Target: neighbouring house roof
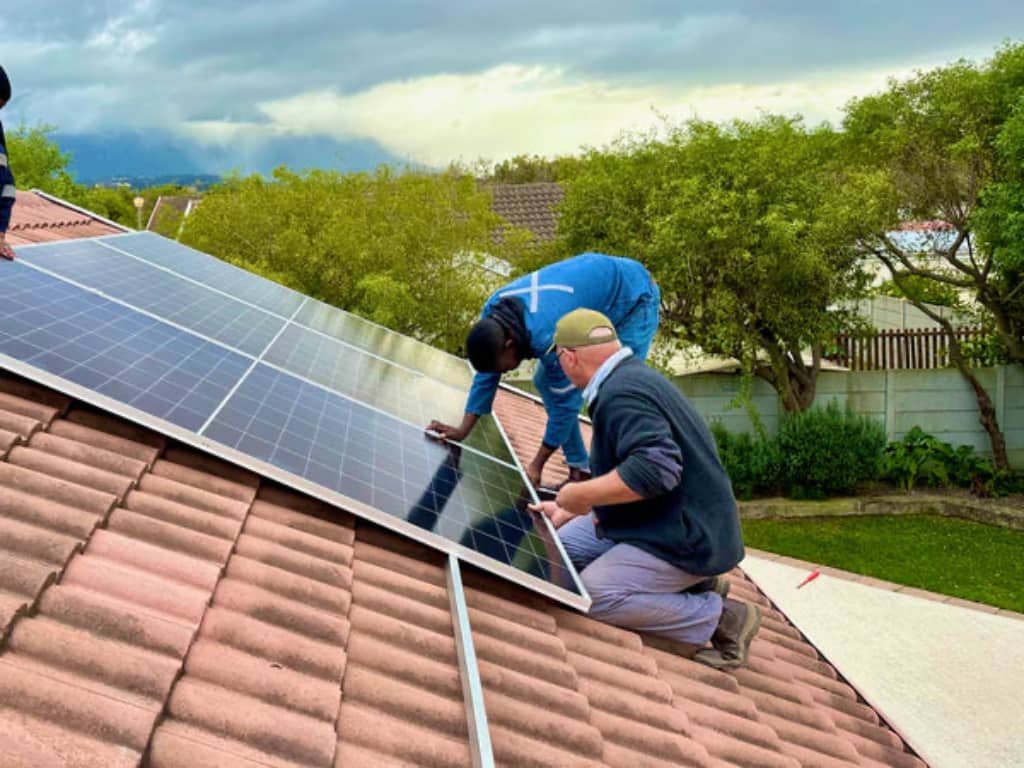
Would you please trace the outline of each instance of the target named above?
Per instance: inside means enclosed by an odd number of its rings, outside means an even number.
[[[5,768],[54,765],[173,768],[288,766],[469,766],[468,734],[443,555],[334,508],[19,377],[0,374],[0,740]],[[725,674],[681,657],[667,641],[598,623],[518,586],[465,566],[463,580],[496,759],[500,765],[564,766],[867,767],[923,768],[921,762],[739,569],[729,574],[734,596],[762,605],[766,616],[746,668]],[[534,399],[503,389],[494,404],[520,456],[532,456],[543,429],[543,409]]]
[[[201,199],[202,195],[182,195],[170,196],[160,195],[157,200],[150,214],[146,228],[151,231],[155,231],[161,221],[162,217],[173,216],[175,220],[188,216]]]
[[[113,223],[38,191],[26,191],[18,190],[6,241],[14,246],[27,244],[116,234],[127,230]]]
[[[951,223],[940,220],[929,220],[927,221],[910,221],[902,222],[899,226],[899,231],[947,231],[956,228]]]
[[[557,206],[561,203],[564,196],[563,188],[556,182],[539,182],[523,184],[491,184],[486,187],[493,194],[493,209],[514,226],[526,229],[534,233],[539,241],[546,242],[555,239],[558,217]]]

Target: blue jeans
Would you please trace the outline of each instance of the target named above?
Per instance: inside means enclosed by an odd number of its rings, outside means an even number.
[[[574,420],[568,436],[561,446],[567,465],[573,467],[588,470],[589,466],[588,452],[583,440],[578,420]],[[540,395],[545,407],[546,413],[551,411],[550,392],[547,382],[545,370],[543,365],[538,365],[533,378],[533,383]]]
[[[633,351],[635,356],[642,360],[646,360],[650,347],[659,325],[660,301],[660,290],[657,285],[652,283],[652,293],[635,306],[621,322],[616,329],[619,339],[624,346],[629,346]]]
[[[597,538],[593,513],[575,518],[562,526],[558,532],[569,558],[580,574],[583,584],[593,600],[589,615],[598,620],[621,627],[663,636],[686,643],[702,646],[707,643],[717,626],[722,610],[721,596],[714,592],[691,594],[682,591],[707,578],[688,573],[635,546]]]

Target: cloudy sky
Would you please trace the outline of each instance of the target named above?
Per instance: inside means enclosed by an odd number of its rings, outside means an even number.
[[[5,2],[0,17],[0,60],[15,81],[15,99],[3,115],[8,126],[22,121],[57,125],[62,134],[108,137],[137,134],[211,150],[221,162],[247,165],[257,149],[302,144],[309,149],[360,147],[359,163],[381,158],[438,165],[454,160],[500,159],[519,153],[557,154],[607,142],[621,131],[652,126],[659,115],[721,119],[756,115],[758,110],[802,114],[810,121],[835,120],[847,99],[880,88],[888,75],[900,76],[962,57],[985,59],[1005,39],[1024,39],[1024,4],[1018,0],[899,0],[850,2],[627,0],[525,0],[442,2],[323,0],[28,0]]]

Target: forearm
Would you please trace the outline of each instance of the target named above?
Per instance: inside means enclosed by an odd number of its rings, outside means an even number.
[[[466,411],[464,415],[463,419],[460,425],[459,430],[467,436],[473,429],[480,417],[476,414]]]
[[[642,496],[634,491],[624,482],[616,468],[603,475],[589,480],[568,484],[559,494],[559,503],[574,514],[581,515],[588,514],[593,507],[628,503],[643,500]]]

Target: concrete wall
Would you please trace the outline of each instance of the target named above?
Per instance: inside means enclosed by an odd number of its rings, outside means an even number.
[[[858,314],[865,318],[876,330],[893,330],[931,328],[938,327],[937,323],[910,302],[903,299],[885,296],[876,296],[869,299],[860,300],[855,304]],[[955,315],[949,308],[935,305],[929,305],[932,310],[944,318]]]
[[[834,399],[876,419],[884,425],[891,440],[898,440],[917,424],[926,432],[954,445],[969,444],[984,455],[991,455],[989,440],[978,419],[977,404],[973,391],[957,371],[943,369],[922,371],[823,372],[820,376],[816,404],[823,405]],[[1018,365],[977,370],[978,377],[996,406],[998,420],[1005,434],[1011,466],[1024,469],[1024,370]],[[745,409],[734,405],[740,391],[740,377],[736,375],[698,374],[674,379],[708,421],[719,420],[731,431],[750,431],[752,423]],[[777,428],[781,409],[775,391],[762,380],[754,380],[752,399],[763,423],[771,433]]]

